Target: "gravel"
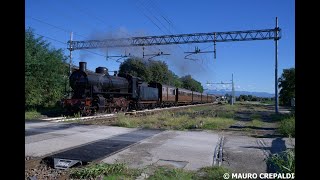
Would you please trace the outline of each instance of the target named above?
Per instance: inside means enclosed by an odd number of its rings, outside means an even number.
[[[25,180],[44,180],[61,179],[59,180],[65,179],[69,179],[68,177],[69,175],[67,170],[60,170],[52,168],[44,161],[33,157],[25,157]]]

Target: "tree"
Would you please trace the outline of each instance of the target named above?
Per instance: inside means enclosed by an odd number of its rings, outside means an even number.
[[[168,65],[164,62],[152,60],[150,61],[148,61],[148,68],[151,76],[150,81],[153,81],[161,83],[168,84],[169,80],[169,72]]]
[[[182,87],[186,89],[188,89],[194,91],[201,92],[202,94],[203,90],[203,87],[200,82],[197,81],[192,78],[191,75],[187,75],[180,78],[180,79],[182,83]]]
[[[248,96],[246,95],[240,95],[239,97],[240,101],[247,101],[248,100]]]
[[[129,58],[120,64],[119,71],[119,73],[123,73],[123,74],[127,73],[133,76],[139,77],[143,79],[144,81],[148,82],[152,79],[149,77],[151,77],[149,69],[147,67],[147,63],[142,61],[142,59],[138,58]]]
[[[279,79],[279,86],[280,90],[279,95],[279,103],[282,105],[290,105],[291,101],[291,98],[295,98],[295,68],[291,68],[289,69],[284,69],[282,74],[280,78]]]
[[[178,87],[182,87],[182,83],[177,75],[172,72],[172,71],[168,69],[168,65],[164,62],[155,60],[147,61],[142,60],[144,59],[136,58],[130,58],[121,63],[121,64],[119,68],[119,72],[122,73],[128,73],[134,76],[140,77],[144,79],[144,81],[149,82],[157,82]]]
[[[65,91],[67,75],[67,66],[63,63],[66,59],[61,49],[50,48],[50,44],[48,43],[40,37],[39,38],[35,38],[33,31],[31,28],[25,30],[25,109],[27,110],[33,108],[43,108],[53,106],[63,97]]]
[[[183,83],[181,81],[179,77],[170,70],[169,71],[168,81],[167,84],[170,85],[180,88],[181,86],[182,88]]]
[[[128,73],[134,76],[141,77],[144,81],[149,82],[157,82],[177,87],[181,87],[187,89],[200,92],[203,92],[203,88],[200,82],[199,82],[195,80],[189,75],[179,78],[175,73],[168,69],[168,65],[164,62],[155,60],[147,61],[142,60],[144,59],[136,58],[129,58],[124,61],[124,62],[120,64],[119,71],[119,73]]]

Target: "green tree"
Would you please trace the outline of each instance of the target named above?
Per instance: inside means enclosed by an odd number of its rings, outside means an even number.
[[[49,107],[55,105],[57,101],[63,97],[65,91],[67,75],[67,66],[63,63],[66,59],[61,49],[50,48],[50,44],[45,41],[41,37],[37,38],[34,35],[33,30],[29,28],[25,30],[25,109],[27,110],[33,108],[44,108]]]
[[[239,97],[240,101],[247,101],[248,100],[248,96],[246,95],[240,95]]]
[[[191,75],[187,75],[180,78],[180,79],[182,83],[182,87],[186,89],[193,90],[191,91],[203,92],[203,87],[200,82],[197,81],[192,78]]]
[[[147,63],[145,62],[143,62],[143,60],[139,58],[129,58],[120,64],[119,71],[119,73],[127,73],[133,76],[139,77],[143,79],[144,81],[149,82],[151,79],[151,74],[147,66]]]
[[[183,84],[179,77],[170,70],[169,71],[168,81],[167,84],[170,85],[171,85],[179,88],[182,87]]]
[[[148,68],[151,76],[150,81],[153,81],[161,83],[168,84],[169,80],[169,71],[168,66],[165,62],[152,60],[150,61],[148,61]]]
[[[292,68],[288,69],[284,69],[282,74],[280,78],[279,79],[279,86],[280,90],[279,95],[279,104],[284,105],[290,105],[291,99],[295,97],[295,68]]]
[[[129,58],[124,61],[124,62],[120,64],[119,71],[119,73],[128,73],[134,76],[140,77],[144,79],[144,81],[149,82],[153,81],[161,83],[178,87],[182,87],[182,83],[177,75],[172,72],[172,71],[168,69],[168,65],[164,62],[155,60],[147,61],[143,61],[143,59],[137,58]]]
[[[120,65],[119,69],[119,73],[128,73],[134,76],[141,77],[144,81],[148,82],[152,82],[152,81],[161,83],[177,87],[181,87],[187,89],[200,92],[203,92],[203,88],[200,82],[197,81],[192,78],[191,75],[183,76],[185,77],[180,78],[174,73],[170,70],[168,69],[168,65],[164,62],[156,60],[144,61],[140,58],[128,58],[122,63]]]

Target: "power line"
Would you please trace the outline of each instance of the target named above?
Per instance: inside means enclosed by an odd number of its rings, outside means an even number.
[[[73,3],[72,6],[69,7],[73,7],[71,8],[75,9],[82,12],[82,13],[87,15],[88,17],[98,20],[101,24],[105,25],[109,24],[108,23],[98,16],[92,13],[90,13],[87,11],[82,10],[80,6],[78,5],[75,4],[77,3]],[[127,36],[132,37],[132,34],[130,34],[126,32],[120,32],[126,34]],[[77,9],[75,8],[76,6],[77,8]]]
[[[26,17],[42,23],[53,27],[55,28],[63,31],[69,33],[71,32],[71,30],[67,30],[61,27],[59,27],[55,25],[49,23],[36,18],[30,16],[26,16]],[[74,32],[73,33],[85,38],[89,39],[89,37],[87,37],[78,33]]]
[[[150,14],[159,22],[160,22],[160,23],[166,30],[167,31],[171,34],[172,34],[160,20],[156,17],[154,16],[156,15],[153,15],[152,11],[149,10],[151,7],[149,2],[149,6],[145,1],[143,2],[139,1],[136,3],[140,2],[141,8],[140,6],[136,6],[141,9],[142,14],[157,27],[158,27],[158,28],[162,33],[166,34],[158,24],[153,20],[152,19],[152,18],[145,13],[144,14],[144,10],[145,9],[147,9]],[[182,50],[183,50],[180,45],[176,45]],[[169,50],[166,47],[167,51]],[[146,6],[147,4],[148,6],[148,7]],[[143,9],[144,8],[143,10],[142,7],[143,5]],[[154,9],[153,7],[152,9]]]
[[[67,30],[61,27],[51,24],[36,18],[30,16],[26,16],[26,17],[42,23],[50,26],[63,31],[69,33],[72,31],[68,30]],[[67,43],[61,41],[53,38],[51,38],[47,36],[42,35],[37,33],[34,33],[40,36],[42,36],[48,39],[61,43],[67,45]],[[87,50],[84,51],[97,55],[104,57],[105,57],[107,56],[97,53]],[[78,33],[74,32],[73,33],[85,38],[90,38],[88,37],[87,37]]]
[[[82,8],[82,7],[78,5],[73,5],[72,3],[72,6],[69,6],[72,8],[78,11],[79,11],[84,14],[91,18],[96,20],[100,22],[99,23],[106,25],[108,24],[107,22],[103,20],[104,19],[100,17],[95,14],[90,12],[90,14],[88,10],[84,11],[86,10],[82,10],[85,8]],[[122,34],[128,37],[133,37],[133,35],[124,31],[118,31]],[[109,56],[104,56],[107,57]],[[121,34],[120,36],[122,36]],[[132,51],[134,51],[133,49]]]
[[[108,24],[106,22],[97,16],[94,15],[90,13],[86,12],[77,5],[78,2],[74,3],[73,2],[72,6],[69,7],[72,7],[74,10],[76,6],[77,9],[75,10],[80,11],[85,14],[89,17],[96,19],[102,24]],[[65,2],[64,0],[63,2]]]
[[[50,37],[46,36],[36,33],[33,33],[39,36],[41,36],[48,39],[58,42],[62,44],[67,45],[67,43],[61,41]],[[86,49],[84,50],[90,53],[104,57],[105,57],[107,56],[98,53],[92,52],[94,51],[86,50]]]
[[[175,29],[171,20],[169,20],[169,18],[164,17],[164,16],[156,2],[151,0],[149,1],[145,0],[144,3],[140,2],[143,6],[149,13],[156,21],[160,23],[160,24],[168,33],[173,34],[171,30],[170,29],[171,26],[172,28],[175,32],[179,32],[181,31],[176,31],[173,29]],[[152,21],[152,23],[156,25],[161,31],[161,32],[165,33],[157,24],[157,23],[152,20],[149,16],[145,15],[148,19]],[[185,48],[186,47],[182,48],[181,45],[177,44],[176,46],[178,46],[182,51],[186,51]],[[161,20],[161,16],[165,21],[164,24]],[[169,25],[169,27],[166,26],[166,21]],[[195,61],[195,64],[196,62],[199,66],[198,62]],[[190,47],[192,45],[186,45]],[[160,18],[156,17],[159,16],[160,16]],[[201,55],[202,59],[204,58]],[[165,49],[167,49],[166,47]]]
[[[67,45],[67,43],[61,41],[53,38],[51,38],[47,36],[42,35],[37,33],[33,33],[39,36],[41,36],[54,41],[61,43],[65,45]]]

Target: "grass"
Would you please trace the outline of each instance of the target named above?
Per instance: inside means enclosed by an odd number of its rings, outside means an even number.
[[[250,115],[250,119],[257,120],[261,120],[262,118],[261,114],[255,113],[254,113]]]
[[[226,128],[235,123],[235,120],[230,118],[218,117],[213,117],[216,115],[211,113],[203,114],[195,114],[192,110],[188,110],[183,113],[176,113],[164,112],[160,114],[156,114],[148,116],[136,117],[132,117],[121,114],[119,114],[118,119],[116,125],[119,126],[133,128],[131,127],[148,128],[173,129],[174,130],[197,129],[207,129],[211,130],[216,129],[222,129]]]
[[[270,168],[274,170],[278,173],[295,173],[295,149],[293,148],[294,149],[289,149],[280,153],[274,154],[267,159],[267,163]]]
[[[247,123],[246,126],[255,127],[263,127],[264,123],[260,120],[254,119],[253,120]]]
[[[227,128],[236,122],[234,121],[236,120],[234,120],[230,118],[211,118],[207,117],[209,118],[203,118],[203,124],[202,129],[215,130],[219,130]]]
[[[153,114],[144,115],[140,114],[132,115],[126,115],[123,113],[119,113],[114,121],[98,122],[101,124],[132,128],[145,128],[158,129],[181,130],[224,130],[240,121],[246,126],[241,129],[243,131],[254,132],[260,130],[265,130],[262,128],[278,128],[280,121],[291,116],[282,114],[275,114],[269,111],[267,106],[258,104],[236,103],[233,106],[229,104],[221,105],[215,105],[191,107],[174,111],[164,111]],[[90,124],[90,122],[86,122],[86,124]]]
[[[279,122],[285,119],[289,118],[296,115],[293,114],[295,113],[285,114],[274,114],[276,113],[270,115],[270,116],[273,121],[275,121]]]
[[[149,178],[146,179],[151,180],[197,180],[214,179],[218,180],[223,179],[223,173],[232,173],[229,169],[222,167],[204,167],[196,171],[192,171],[176,168],[169,166],[153,166],[147,167],[143,169],[132,169],[128,168],[125,164],[110,164],[102,163],[100,164],[92,164],[85,167],[81,167],[70,170],[69,178],[84,179],[95,179],[114,180],[123,179],[130,180],[136,179],[143,174]]]
[[[39,118],[44,116],[51,117],[61,116],[62,115],[64,110],[63,111],[62,107],[56,106],[51,107],[34,109],[26,109],[25,112],[25,120],[39,119]]]
[[[279,127],[278,131],[283,135],[289,137],[295,137],[295,117],[293,116],[289,117],[288,117],[281,120],[279,124],[280,124]]]
[[[25,120],[29,120],[36,119],[40,117],[41,117],[41,113],[35,110],[29,110],[31,111],[26,111],[25,114]]]
[[[213,109],[212,106],[197,106],[195,107],[191,107],[186,110],[190,111],[201,111],[212,110]]]
[[[121,163],[115,164],[111,164],[103,163],[101,164],[92,164],[86,167],[73,169],[70,173],[70,177],[73,178],[81,179],[94,178],[102,177],[105,179],[134,179],[140,175],[140,170],[135,170],[127,168],[125,164],[119,164]]]
[[[193,107],[176,112],[163,112],[156,114],[145,116],[136,117],[121,115],[119,115],[118,119],[115,125],[118,126],[133,128],[133,127],[144,128],[157,128],[164,129],[181,130],[194,129],[217,130],[225,129],[236,123],[237,113],[244,112],[246,113],[242,114],[246,116],[251,120],[246,122],[246,126],[251,127],[263,128],[265,126],[269,126],[268,123],[272,122],[277,123],[291,116],[289,115],[279,114],[265,113],[266,107],[262,105],[256,104],[246,104],[236,103],[234,106],[228,104],[221,106],[211,106]],[[270,119],[270,122],[263,122],[263,118],[267,118]],[[250,128],[245,128],[244,131],[252,130]],[[285,122],[283,126],[287,125]],[[285,130],[281,130],[285,133]],[[292,133],[290,135],[294,135]]]
[[[268,104],[272,105],[276,103],[275,102],[274,100],[264,100],[259,102],[263,104]]]
[[[219,166],[220,167],[214,166],[216,167],[207,167],[201,168],[197,173],[197,177],[196,175],[195,179],[200,180],[212,179],[217,180],[222,180],[224,179],[223,176],[225,173],[229,173],[231,176],[231,171],[229,169]]]
[[[159,167],[154,173],[154,174],[147,179],[152,180],[165,180],[163,179],[170,180],[190,180],[194,179],[193,177],[195,176],[194,172],[190,171],[182,170],[183,169],[178,169],[163,167]]]

